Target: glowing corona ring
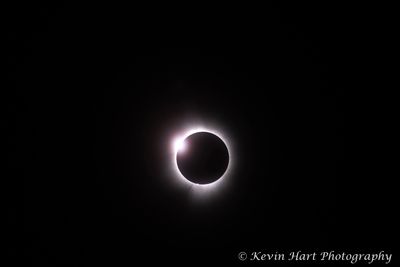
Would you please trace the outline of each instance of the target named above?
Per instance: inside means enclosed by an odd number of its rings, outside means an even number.
[[[207,190],[218,188],[225,184],[227,179],[225,178],[229,177],[232,170],[233,163],[232,146],[229,139],[226,135],[219,131],[205,127],[194,127],[196,128],[191,128],[185,131],[179,136],[174,139],[172,145],[172,162],[175,175],[173,175],[178,177],[180,182],[196,190]],[[197,133],[200,132],[207,132],[215,135],[221,139],[225,144],[227,148],[228,152],[229,160],[227,168],[223,175],[220,178],[213,182],[208,184],[197,184],[190,181],[181,173],[178,167],[177,160],[177,153],[186,149],[185,139],[193,134]]]

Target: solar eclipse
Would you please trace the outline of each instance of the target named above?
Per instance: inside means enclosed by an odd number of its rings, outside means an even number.
[[[210,128],[198,127],[189,129],[180,136],[174,140],[173,145],[172,162],[174,167],[175,175],[187,185],[200,189],[206,189],[221,184],[229,174],[232,168],[232,150],[230,142],[226,136],[219,131],[208,129]]]
[[[184,177],[190,181],[197,184],[209,184],[219,179],[223,175],[227,168],[229,163],[229,155],[228,150],[224,142],[217,136],[208,132],[197,132],[187,137],[179,145],[176,157],[178,168]]]

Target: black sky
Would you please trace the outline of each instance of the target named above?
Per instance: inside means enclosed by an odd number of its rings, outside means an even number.
[[[148,7],[125,4],[74,5],[62,4],[9,7],[10,16],[6,24],[7,91],[2,92],[2,108],[7,116],[2,128],[6,135],[6,167],[7,215],[9,228],[8,253],[15,263],[23,262],[27,266],[80,266],[121,263],[134,264],[139,260],[237,262],[237,252],[255,249],[282,251],[293,249],[311,250],[327,248],[342,250],[385,248],[389,246],[390,233],[385,220],[380,219],[385,210],[373,200],[379,195],[370,192],[365,184],[376,174],[363,141],[370,140],[357,126],[371,113],[358,113],[364,107],[351,79],[360,73],[357,49],[360,28],[356,11],[345,6],[313,6],[271,4],[261,7],[226,6]],[[208,120],[228,130],[236,147],[237,165],[228,188],[208,201],[194,201],[189,192],[169,184],[166,153],[170,144],[166,137],[192,118]]]

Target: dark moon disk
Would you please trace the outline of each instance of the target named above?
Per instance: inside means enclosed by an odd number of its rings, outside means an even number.
[[[223,141],[217,136],[208,132],[197,132],[187,137],[184,141],[185,145],[185,149],[178,151],[176,161],[177,159],[177,166],[184,177],[190,181],[197,184],[209,184],[219,179],[226,171],[229,163],[229,155],[227,147]]]

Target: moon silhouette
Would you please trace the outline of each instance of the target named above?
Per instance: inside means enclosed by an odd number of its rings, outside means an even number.
[[[176,160],[178,168],[182,175],[188,180],[193,183],[203,185],[213,183],[223,176],[227,169],[229,164],[229,154],[228,149],[223,140],[213,133],[207,132],[197,132],[188,136],[179,143],[176,156]]]

